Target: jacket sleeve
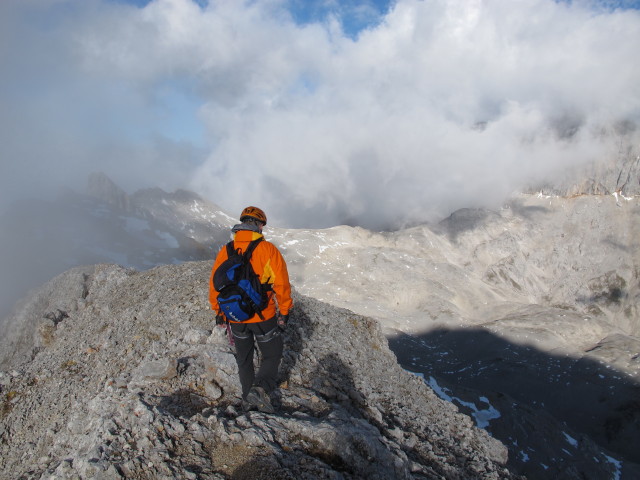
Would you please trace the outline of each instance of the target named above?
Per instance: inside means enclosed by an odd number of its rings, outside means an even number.
[[[213,277],[215,272],[220,265],[225,261],[227,257],[226,251],[226,247],[224,244],[218,253],[211,272],[209,282],[209,301],[213,310],[218,314],[219,312],[219,308],[217,300],[217,295],[218,293],[214,286],[213,281]]]
[[[274,245],[273,252],[270,259],[275,276],[272,287],[277,300],[279,310],[282,315],[288,315],[293,303],[291,296],[291,289],[288,272],[285,260],[279,250]]]

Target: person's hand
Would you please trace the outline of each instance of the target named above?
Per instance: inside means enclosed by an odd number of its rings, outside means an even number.
[[[281,330],[284,330],[285,329],[288,322],[289,317],[288,313],[287,315],[283,315],[281,314],[278,316],[277,325]]]
[[[221,314],[217,314],[215,318],[215,322],[218,327],[225,327],[226,322],[225,317]]]

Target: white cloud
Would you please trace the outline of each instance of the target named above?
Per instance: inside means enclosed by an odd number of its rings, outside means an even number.
[[[29,1],[30,16],[16,19],[8,36],[15,48],[1,57],[13,69],[13,85],[4,80],[2,98],[28,78],[19,100],[11,100],[19,115],[0,113],[0,123],[16,132],[2,139],[2,174],[27,179],[35,166],[75,171],[103,170],[128,186],[190,187],[234,213],[249,203],[264,207],[275,222],[285,226],[323,226],[347,221],[377,227],[446,215],[454,208],[479,204],[494,205],[524,181],[569,164],[606,154],[611,145],[591,132],[624,118],[640,122],[640,71],[636,60],[640,34],[640,16],[637,11],[596,11],[579,2],[568,4],[545,0],[525,0],[518,2],[450,0],[400,0],[376,27],[371,27],[353,38],[343,33],[337,21],[297,26],[279,0],[248,2],[212,2],[204,8],[188,0],[155,0],[142,9],[97,1]],[[205,130],[194,135],[171,133],[178,124],[192,125],[198,119]],[[1,14],[23,2],[4,0]],[[162,92],[168,88],[179,93],[172,104]],[[40,141],[28,143],[34,133]]]

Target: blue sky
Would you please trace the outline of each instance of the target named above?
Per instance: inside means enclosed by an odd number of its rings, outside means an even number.
[[[333,16],[337,17],[348,36],[355,38],[359,32],[364,29],[376,26],[388,12],[392,2],[388,0],[363,0],[333,1],[313,0],[309,1],[301,0],[290,0],[287,7],[298,24],[306,24],[324,21],[328,17]]]
[[[297,22],[303,24],[323,21],[328,15],[338,15],[346,31],[352,35],[363,29],[375,24],[383,15],[387,13],[392,2],[391,0],[344,0],[340,1],[332,0],[286,0],[286,7]],[[146,7],[152,0],[109,0],[118,3],[128,4],[140,7]],[[210,2],[207,0],[193,0],[204,9]]]
[[[287,0],[285,3],[287,8],[297,23],[304,24],[322,22],[330,16],[337,16],[345,32],[352,38],[364,29],[377,25],[393,5],[396,0]],[[581,2],[591,4],[594,8],[615,9],[640,9],[640,0],[588,0]],[[133,5],[139,7],[146,7],[152,0],[108,0],[113,2]],[[209,0],[192,0],[203,9],[209,4]],[[576,0],[556,0],[557,2],[571,4]]]
[[[498,207],[504,197],[526,183],[550,177],[562,168],[616,153],[621,140],[616,125],[640,124],[640,68],[636,59],[640,35],[639,2],[524,0],[447,0],[347,1],[255,0],[250,1],[134,0],[3,0],[0,4],[0,103],[0,199],[4,205],[17,196],[83,184],[90,171],[102,170],[129,191],[150,186],[193,189],[231,213],[253,202],[267,209],[276,226],[326,226],[348,222],[376,228],[441,218],[456,208],[471,206]]]

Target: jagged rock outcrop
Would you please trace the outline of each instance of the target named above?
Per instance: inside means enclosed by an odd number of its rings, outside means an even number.
[[[104,174],[94,174],[89,177],[86,195],[67,190],[53,200],[38,199],[16,202],[0,215],[0,264],[4,265],[1,274],[3,287],[0,291],[0,318],[4,318],[18,299],[26,296],[28,290],[38,287],[50,279],[73,266],[103,263],[113,263],[142,270],[163,264],[210,259],[219,247],[229,239],[230,228],[236,221],[220,211],[218,207],[202,199],[196,194],[180,190],[170,193],[157,189],[146,189],[128,195]]]
[[[281,370],[281,386],[275,400],[278,414],[241,413],[235,362],[224,330],[213,329],[206,293],[210,262],[194,262],[139,272],[108,265],[74,269],[53,279],[18,313],[34,336],[23,335],[22,357],[6,358],[0,380],[2,400],[0,430],[0,478],[182,478],[186,479],[261,478],[430,478],[515,478],[505,467],[507,448],[474,425],[450,403],[440,400],[421,379],[399,367],[376,321],[296,294],[291,323],[285,335],[287,351]]]
[[[168,193],[158,188],[150,188],[136,191],[129,197],[133,208],[140,215],[151,220],[159,225],[178,231],[183,235],[208,248],[212,246],[218,247],[230,239],[229,231],[230,227],[237,222],[237,218],[233,218],[224,213],[215,205],[208,202],[195,193],[181,189]]]
[[[150,229],[163,230],[171,232],[178,232],[179,236],[184,236],[205,250],[212,244],[218,246],[229,239],[228,229],[236,220],[223,213],[217,206],[208,202],[195,193],[180,189],[170,193],[158,188],[141,189],[129,195],[112,181],[109,177],[102,173],[93,173],[88,178],[86,192],[91,196],[115,209],[144,219],[152,224]]]
[[[125,211],[129,211],[131,203],[129,197],[124,190],[117,186],[105,173],[93,172],[88,178],[86,190],[88,194],[116,208]]]
[[[626,196],[640,195],[640,148],[638,144],[640,137],[634,124],[632,131],[620,136],[618,151],[607,159],[603,159],[584,165],[580,165],[557,172],[555,176],[548,181],[525,190],[530,193],[540,192],[544,194],[569,197],[580,195],[609,195],[614,194]]]

